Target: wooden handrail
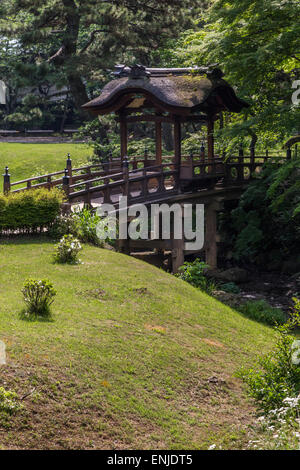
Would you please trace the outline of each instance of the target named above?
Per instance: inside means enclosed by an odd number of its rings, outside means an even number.
[[[42,175],[32,177],[11,183],[8,168],[5,169],[4,182],[4,192],[10,192],[12,187],[27,185],[12,191],[12,193],[45,187],[49,189],[60,184],[71,198],[87,194],[87,200],[90,201],[89,194],[95,191],[109,190],[118,187],[122,187],[121,192],[128,193],[130,185],[144,181],[142,185],[142,191],[144,195],[150,194],[147,187],[148,181],[155,178],[158,183],[158,191],[165,191],[164,180],[174,176],[175,186],[179,188],[180,168],[184,169],[183,181],[189,174],[188,178],[197,180],[201,179],[205,180],[217,178],[218,181],[225,185],[232,182],[239,183],[250,179],[248,174],[253,172],[257,168],[262,167],[268,162],[279,163],[286,158],[282,156],[270,156],[267,151],[265,155],[230,155],[225,159],[216,154],[214,159],[208,160],[207,156],[193,154],[182,156],[182,163],[180,167],[173,162],[173,155],[162,156],[162,163],[156,163],[153,156],[136,156],[127,160],[128,164],[125,168],[121,159],[111,160],[107,162],[91,164],[76,168],[72,168],[70,156],[67,161],[67,169]],[[237,174],[232,173],[233,168],[237,168]],[[143,165],[138,168],[139,163]],[[244,172],[243,168],[248,169]]]

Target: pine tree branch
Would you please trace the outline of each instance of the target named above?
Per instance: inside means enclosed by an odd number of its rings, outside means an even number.
[[[98,29],[91,32],[90,38],[85,46],[79,51],[79,55],[84,53],[93,43],[95,39],[97,34],[100,33],[109,33],[109,31],[107,30]]]
[[[63,55],[65,49],[63,45],[56,53],[47,60],[48,63],[52,62],[56,60]]]

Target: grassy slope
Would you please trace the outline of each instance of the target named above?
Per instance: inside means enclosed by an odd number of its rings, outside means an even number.
[[[0,163],[1,175],[3,169],[8,165],[11,176],[11,181],[16,181],[28,178],[40,170],[44,170],[48,173],[65,169],[66,155],[70,152],[74,167],[85,162],[91,154],[92,150],[86,144],[74,144],[70,143],[60,144],[26,144],[0,143]],[[0,188],[2,189],[3,183],[2,178],[0,180]]]
[[[31,239],[24,241],[2,242],[0,248],[0,277],[1,293],[0,316],[0,338],[7,343],[9,364],[0,369],[0,384],[18,391],[21,396],[29,394],[24,400],[25,410],[18,416],[0,422],[0,445],[5,448],[206,448],[214,442],[227,448],[242,448],[244,430],[251,420],[253,410],[244,395],[240,382],[232,375],[241,365],[251,365],[258,352],[268,349],[273,342],[274,334],[272,330],[247,319],[180,280],[154,267],[121,254],[86,246],[81,257],[85,264],[77,266],[57,265],[51,263],[52,242]],[[47,277],[54,282],[58,294],[53,307],[55,322],[27,322],[18,317],[23,305],[20,292],[24,279],[29,276],[40,278]],[[207,380],[214,375],[219,380],[216,385]]]

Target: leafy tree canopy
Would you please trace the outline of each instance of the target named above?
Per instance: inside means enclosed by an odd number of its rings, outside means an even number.
[[[185,33],[173,55],[175,62],[187,65],[198,65],[218,63],[225,73],[228,80],[238,88],[238,93],[251,104],[251,109],[243,113],[242,117],[231,118],[231,126],[227,131],[231,137],[258,134],[266,144],[275,137],[280,139],[299,131],[300,107],[292,104],[293,82],[300,78],[300,24],[298,20],[300,15],[300,4],[298,0],[225,0],[214,0],[209,9],[203,12],[198,21],[198,30]]]

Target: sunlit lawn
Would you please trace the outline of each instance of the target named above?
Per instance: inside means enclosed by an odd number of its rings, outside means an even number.
[[[0,143],[0,164],[1,174],[3,174],[5,166],[9,166],[9,171],[11,175],[11,181],[13,182],[25,179],[37,174],[43,174],[63,170],[66,165],[67,154],[70,153],[72,162],[75,167],[85,163],[92,154],[92,149],[84,144],[65,143],[61,144],[32,144],[10,143]],[[3,188],[3,178],[1,177],[1,182],[0,187]]]
[[[233,374],[243,365],[251,366],[259,353],[270,348],[274,339],[274,330],[249,320],[184,282],[150,265],[127,256],[85,245],[81,257],[83,265],[53,265],[51,254],[55,243],[46,239],[27,239],[0,242],[0,276],[1,292],[0,315],[0,337],[7,345],[8,365],[0,368],[0,384],[25,396],[23,412],[6,420],[0,419],[1,447],[6,448],[170,448],[176,449],[205,448],[215,443],[225,448],[239,448],[243,446],[245,428],[251,422],[253,409],[245,397],[241,383]],[[53,321],[47,322],[22,320],[19,315],[23,307],[21,290],[24,280],[30,276],[37,278],[50,278],[58,292],[53,308]],[[212,376],[217,377],[217,384],[208,380]]]

